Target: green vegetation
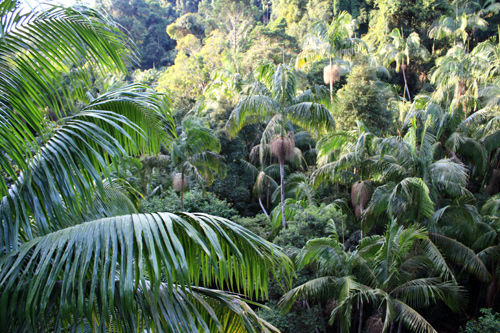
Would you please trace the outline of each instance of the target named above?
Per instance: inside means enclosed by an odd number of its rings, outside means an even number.
[[[500,319],[500,55],[500,2],[493,0],[268,0],[101,0],[95,8],[50,6],[29,11],[15,0],[0,0],[0,258],[0,327],[7,331],[294,332],[498,332]]]

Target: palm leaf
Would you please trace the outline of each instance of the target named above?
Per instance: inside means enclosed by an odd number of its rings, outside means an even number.
[[[226,129],[230,136],[234,138],[239,131],[250,120],[254,123],[265,120],[269,116],[273,115],[275,111],[278,107],[275,101],[269,97],[261,95],[256,95],[252,96],[248,96],[239,103],[233,111],[226,124]]]
[[[0,301],[2,305],[0,313],[0,325],[7,329],[22,325],[29,330],[51,324],[60,325],[71,313],[73,322],[78,323],[84,316],[89,320],[94,313],[101,323],[109,323],[109,314],[133,327],[137,319],[133,315],[140,289],[149,291],[138,302],[143,309],[143,313],[157,330],[166,329],[190,332],[194,323],[199,323],[194,306],[182,298],[173,299],[182,293],[201,292],[191,286],[213,285],[219,288],[226,288],[257,298],[266,298],[269,272],[280,276],[282,268],[287,284],[291,273],[291,262],[278,248],[236,224],[225,219],[202,214],[186,214],[156,213],[152,214],[129,215],[98,220],[57,231],[30,241],[0,259]],[[117,318],[110,311],[116,307],[121,309],[122,318]],[[241,306],[237,300],[234,306]]]
[[[439,300],[444,301],[449,308],[456,312],[464,309],[467,302],[465,289],[459,286],[454,282],[441,282],[440,278],[422,278],[418,279],[415,279],[401,285],[390,292],[391,296],[412,307],[427,307]]]
[[[430,232],[429,237],[438,247],[449,261],[462,265],[465,270],[473,275],[481,281],[488,281],[491,277],[489,272],[484,264],[474,251],[458,241],[448,237]]]
[[[162,126],[154,125],[143,130],[140,126],[148,127],[153,123],[171,125],[171,118],[165,115],[161,97],[152,91],[136,94],[143,87],[135,85],[128,89],[112,92],[96,99],[81,111],[63,120],[50,139],[38,150],[15,183],[8,191],[1,193],[3,197],[0,209],[3,231],[0,236],[0,246],[5,252],[17,247],[19,227],[23,229],[21,237],[28,239],[71,225],[77,220],[69,216],[80,216],[89,206],[92,211],[96,189],[104,197],[103,177],[110,178],[110,163],[118,165],[129,153],[138,153],[143,150],[151,152],[160,147],[156,139],[165,142],[171,138]],[[146,140],[145,133],[152,137]]]
[[[427,320],[414,309],[407,305],[401,301],[397,300],[393,300],[393,305],[397,316],[396,320],[401,322],[412,331],[420,333],[438,333]]]

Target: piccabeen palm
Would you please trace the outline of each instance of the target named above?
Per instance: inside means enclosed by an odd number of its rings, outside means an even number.
[[[411,104],[411,97],[408,85],[406,73],[407,66],[410,64],[410,59],[415,58],[421,58],[425,59],[428,55],[428,51],[424,46],[420,44],[420,37],[416,32],[412,32],[406,39],[403,34],[399,29],[395,28],[390,34],[391,42],[383,45],[379,51],[379,55],[384,63],[389,66],[394,62],[396,62],[396,72],[402,71],[405,85],[404,89],[408,95],[408,99]]]
[[[79,69],[82,65],[102,71],[126,72],[127,40],[114,25],[98,12],[85,7],[68,8],[53,6],[23,14],[16,1],[4,0],[0,2],[0,117],[0,164],[2,168],[0,216],[0,326],[7,331],[73,330],[85,326],[128,331],[139,329],[180,332],[224,330],[274,330],[271,326],[261,321],[238,295],[202,287],[218,287],[259,297],[266,295],[269,271],[290,270],[289,260],[275,247],[229,221],[208,215],[159,213],[125,215],[109,217],[111,202],[106,200],[113,167],[129,155],[158,152],[161,143],[168,144],[172,139],[173,122],[166,109],[162,96],[140,85],[127,86],[91,99],[85,93],[92,85],[88,72]],[[63,84],[62,76],[71,70],[71,86]],[[43,121],[48,110],[54,114],[57,122]],[[80,103],[73,103],[75,96]]]
[[[297,67],[300,68],[308,63],[321,60],[328,59],[329,64],[325,69],[325,83],[330,85],[330,96],[332,104],[334,100],[333,90],[334,78],[334,64],[343,63],[342,58],[351,56],[363,49],[368,50],[367,45],[360,38],[353,38],[354,31],[356,28],[356,22],[349,13],[343,11],[336,17],[334,17],[329,25],[323,21],[317,21],[311,27],[311,33],[305,37],[301,53],[297,56]]]
[[[379,309],[385,332],[394,322],[416,332],[435,332],[431,325],[414,308],[425,307],[440,300],[445,302],[452,310],[459,310],[464,304],[464,291],[449,279],[453,277],[437,248],[429,241],[426,230],[416,227],[404,228],[391,221],[384,236],[374,236],[365,238],[361,241],[357,250],[353,252],[345,252],[337,237],[310,240],[298,256],[299,267],[309,264],[318,271],[319,277],[289,291],[280,302],[285,309],[289,309],[298,298],[326,300],[331,299],[338,300],[330,316],[330,324],[337,320],[341,321],[342,331],[349,332],[353,317],[352,310],[357,307],[360,314],[358,332],[361,332],[363,321],[363,304],[372,304]],[[421,277],[416,277],[417,272]]]
[[[322,182],[336,181],[346,185],[358,180],[370,179],[372,173],[377,171],[373,168],[374,162],[370,159],[375,153],[377,138],[362,122],[358,121],[356,128],[350,131],[335,130],[330,132],[322,137],[319,141],[316,149],[318,153],[317,161],[318,167],[312,175],[313,183],[317,188]]]
[[[397,136],[383,139],[378,144],[378,152],[372,158],[379,168],[381,179],[386,180],[386,184],[377,188],[374,192],[368,208],[363,217],[372,223],[374,218],[386,213],[392,218],[397,218],[400,223],[416,222],[420,223],[431,218],[435,210],[435,204],[439,199],[447,196],[453,198],[459,197],[468,193],[466,189],[468,174],[464,165],[452,158],[446,158],[445,154],[439,151],[440,145],[437,141],[431,115],[425,121],[423,128],[418,128],[415,117],[410,122],[408,131],[403,138]]]
[[[174,167],[180,175],[181,209],[184,210],[184,202],[183,198],[187,176],[192,175],[198,182],[203,184],[205,182],[210,186],[214,179],[214,173],[217,173],[220,178],[224,178],[226,174],[226,168],[219,153],[221,148],[219,140],[203,122],[197,118],[188,117],[184,119],[180,128],[178,138],[172,141],[169,147],[171,159]]]
[[[318,94],[307,91],[297,97],[297,85],[295,71],[286,65],[275,65],[271,63],[263,63],[255,71],[256,81],[247,96],[243,98],[232,112],[226,125],[226,129],[230,136],[234,137],[245,125],[253,123],[267,123],[261,139],[261,145],[271,145],[271,151],[278,160],[280,165],[282,217],[282,224],[285,228],[284,180],[285,176],[284,165],[286,160],[293,156],[294,148],[293,128],[292,124],[302,127],[311,133],[314,138],[318,138],[321,134],[325,133],[334,126],[334,119],[323,103],[325,94],[321,89],[317,89]]]

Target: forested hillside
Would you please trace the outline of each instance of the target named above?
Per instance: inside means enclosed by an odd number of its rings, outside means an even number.
[[[49,44],[35,36],[57,33],[58,26],[38,32],[26,45],[11,33],[24,22],[13,19],[15,0],[0,1],[0,37],[0,49],[0,75],[27,79],[30,88],[0,77],[0,107],[6,128],[15,130],[1,139],[2,191],[0,243],[0,307],[20,302],[19,310],[0,310],[0,326],[18,329],[49,327],[62,330],[104,322],[107,328],[145,329],[162,327],[168,331],[349,332],[500,332],[500,167],[500,0],[98,0],[94,9],[28,18],[29,23],[67,16],[90,17],[99,27],[90,37],[71,25],[63,25],[66,47],[38,55]],[[95,242],[80,235],[85,226],[96,221]],[[47,291],[43,284],[58,274],[65,275]],[[137,213],[134,222],[112,216]],[[117,230],[99,224],[108,217]],[[82,269],[64,266],[67,258]],[[165,216],[153,212],[184,212]],[[117,250],[112,263],[104,259]],[[43,301],[41,309],[27,304]],[[23,308],[30,320],[23,324]],[[78,39],[66,37],[78,30]],[[159,297],[161,305],[148,306]],[[33,43],[35,51],[24,51]]]

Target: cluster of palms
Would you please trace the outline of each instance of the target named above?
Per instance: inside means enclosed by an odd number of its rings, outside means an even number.
[[[329,25],[319,22],[313,25],[297,61],[298,66],[326,59],[325,83],[330,85],[329,100],[322,88],[314,87],[298,96],[294,84],[294,71],[283,65],[275,66],[265,64],[258,68],[246,89],[241,89],[237,104],[226,125],[230,133],[235,134],[245,125],[251,123],[262,124],[261,142],[252,150],[251,163],[244,164],[256,177],[254,193],[275,229],[293,222],[295,212],[309,205],[319,205],[316,188],[331,182],[351,190],[351,208],[346,200],[336,200],[332,203],[358,223],[362,239],[355,249],[344,250],[335,231],[329,238],[311,240],[297,257],[297,268],[308,267],[321,277],[292,290],[282,298],[282,306],[288,310],[300,298],[319,301],[336,300],[329,322],[340,321],[343,329],[349,331],[353,309],[359,309],[358,327],[359,333],[366,322],[380,322],[383,330],[406,327],[415,331],[434,331],[433,327],[416,310],[441,300],[454,311],[463,310],[467,301],[467,292],[460,284],[466,277],[486,286],[473,296],[477,307],[493,305],[497,296],[498,238],[495,222],[499,216],[500,200],[497,194],[484,203],[472,193],[495,194],[498,190],[500,145],[498,125],[498,64],[499,44],[487,41],[468,51],[468,31],[485,25],[481,15],[497,10],[497,4],[492,3],[479,11],[467,7],[457,8],[455,18],[443,16],[429,32],[434,39],[450,38],[454,44],[445,55],[437,59],[429,79],[436,87],[431,95],[411,96],[406,73],[411,59],[429,57],[429,52],[421,45],[419,36],[414,32],[405,37],[402,30],[394,29],[375,54],[387,68],[396,63],[395,72],[403,71],[404,87],[398,136],[379,137],[360,122],[355,129],[345,131],[333,130],[333,121],[320,104],[335,114],[336,99],[332,84],[358,62],[367,61],[353,55],[365,46],[363,42],[352,37],[353,22],[347,13],[343,13]],[[309,132],[316,161],[307,165],[303,152],[297,149],[296,139],[303,128]],[[269,215],[261,198],[270,197],[282,200]],[[468,24],[456,24],[455,29],[445,29],[447,24],[461,19]],[[306,170],[316,164],[315,171],[291,173],[291,169]],[[386,230],[383,236],[373,234],[378,227]],[[279,184],[276,169],[276,160],[280,168]],[[371,306],[363,312],[364,303]]]

